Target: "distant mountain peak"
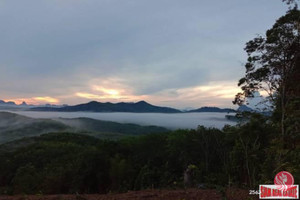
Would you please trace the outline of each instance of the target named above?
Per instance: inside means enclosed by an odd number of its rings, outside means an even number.
[[[151,105],[149,103],[143,100],[139,101],[135,104],[140,104]]]
[[[91,101],[86,104],[99,104],[100,102],[95,101]]]
[[[8,102],[5,103],[11,105],[16,105],[16,103],[12,101],[8,101]]]

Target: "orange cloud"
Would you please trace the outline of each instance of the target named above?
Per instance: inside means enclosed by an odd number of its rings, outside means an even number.
[[[96,80],[98,79],[91,80],[89,84],[90,89],[87,93],[86,91],[82,92],[80,91],[74,94],[78,97],[97,100],[97,99],[101,100],[102,99],[112,100],[117,99],[132,99],[132,98],[136,99],[135,95],[131,95],[131,90],[123,84],[122,85],[122,80],[115,78],[106,78],[108,79],[100,80]]]
[[[186,92],[191,94],[192,95],[197,95],[195,96],[202,95],[206,96],[215,97],[229,99],[233,99],[236,93],[237,94],[240,90],[241,89],[237,87],[235,83],[234,84],[225,82],[226,83],[222,83],[214,82],[208,85],[195,87],[193,88],[184,89],[180,92],[184,93]]]
[[[49,97],[34,97],[30,98],[21,98],[13,99],[9,99],[3,100],[7,102],[8,101],[12,101],[16,103],[17,104],[21,104],[22,102],[26,102],[28,104],[32,104],[37,105],[35,104],[49,103],[53,104],[54,103],[59,103],[59,100],[55,98]]]
[[[98,95],[94,94],[88,93],[77,92],[75,95],[79,97],[90,99],[103,99],[106,97]]]
[[[97,86],[93,86],[92,88],[97,91],[103,92],[105,94],[110,96],[114,98],[116,98],[120,97],[121,91],[118,89],[110,89],[102,87]]]
[[[34,97],[33,99],[37,101],[45,102],[50,103],[57,103],[60,101],[58,99],[46,96],[47,97]]]
[[[171,106],[171,105],[176,107],[177,105],[190,106],[200,107],[203,106],[232,106],[231,102],[234,98],[236,93],[240,92],[240,88],[237,87],[235,82],[211,82],[206,85],[192,87],[177,89],[164,90],[154,95],[149,97],[150,102],[159,104],[163,103],[167,106]]]

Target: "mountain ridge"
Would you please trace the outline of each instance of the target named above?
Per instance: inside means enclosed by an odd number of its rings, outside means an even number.
[[[71,106],[57,107],[45,107],[47,106],[39,107],[34,107],[29,110],[34,111],[45,111],[68,112],[76,112],[80,111],[97,112],[121,112],[144,113],[180,113],[203,112],[236,112],[236,110],[229,108],[225,108],[211,107],[205,106],[197,109],[181,111],[181,110],[169,107],[157,106],[151,104],[145,101],[140,101],[135,103],[131,102],[127,103],[128,102],[120,102],[116,103],[106,102],[105,103],[94,101],[89,101],[91,102],[79,104]]]
[[[160,106],[153,105],[143,100],[136,102],[120,102],[116,103],[106,102],[104,103],[96,101],[92,101],[75,105],[70,106],[65,104],[63,105],[39,105],[41,106],[35,105],[28,105],[25,101],[21,104],[17,104],[11,101],[7,102],[0,100],[0,105],[2,110],[11,110],[16,109],[19,107],[26,110],[31,111],[44,111],[48,112],[52,111],[59,112],[76,112],[80,111],[87,112],[120,112],[143,113],[184,113],[207,112],[217,112],[224,113],[249,111],[253,109],[246,106],[241,106],[235,110],[231,108],[222,108],[210,106],[204,106],[199,108],[193,109],[186,109],[182,110],[170,107]],[[12,106],[14,107],[7,107]]]
[[[236,112],[236,110],[229,108],[224,108],[212,107],[204,106],[206,107],[202,107],[197,109],[187,111],[185,111],[189,113],[194,112],[224,112],[228,113],[232,112]]]
[[[32,108],[29,110],[34,111],[48,111],[69,112],[87,111],[94,112],[125,112],[144,113],[181,113],[181,111],[173,108],[167,107],[155,106],[144,101],[140,101],[135,103],[127,103],[123,102],[117,103],[111,103],[109,102],[103,103],[95,101],[91,101],[91,102],[76,105],[72,106],[65,106],[60,108],[46,107],[38,107]]]
[[[11,105],[9,106],[14,105],[14,106],[17,105],[15,102],[11,101],[7,101],[7,102],[3,100],[0,100],[0,105]]]

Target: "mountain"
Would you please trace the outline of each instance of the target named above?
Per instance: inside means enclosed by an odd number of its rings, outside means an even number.
[[[193,110],[186,111],[189,112],[227,112],[225,113],[233,112],[237,112],[233,109],[227,108],[222,109],[217,107],[201,107],[201,108]]]
[[[0,105],[8,105],[13,106],[11,105],[15,106],[17,104],[14,102],[10,101],[6,102],[2,100],[0,100]]]
[[[38,107],[32,108],[29,110],[34,111],[48,111],[69,112],[86,111],[93,112],[123,112],[144,113],[181,113],[181,111],[173,108],[165,107],[161,107],[152,105],[144,101],[140,101],[136,103],[123,103],[125,102],[117,103],[104,103],[93,101],[85,104],[81,104],[73,106],[65,106],[60,108],[46,107]]]
[[[21,106],[28,106],[28,105],[24,100],[21,105],[20,103]]]
[[[23,100],[22,104],[16,104],[15,102],[11,101],[7,101],[7,102],[3,100],[0,100],[0,110],[7,111],[23,111],[35,106],[31,105],[29,105],[24,101]]]

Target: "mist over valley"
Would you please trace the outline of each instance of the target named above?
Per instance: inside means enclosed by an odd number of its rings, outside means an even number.
[[[146,126],[152,125],[165,127],[171,129],[195,129],[199,125],[207,127],[213,127],[221,129],[225,124],[234,125],[237,123],[226,119],[225,117],[228,113],[205,112],[199,113],[174,113],[170,114],[162,113],[121,113],[117,112],[113,113],[106,113],[84,112],[46,112],[22,111],[18,111],[14,113],[34,118],[46,118],[50,119],[61,118],[75,118],[82,117],[100,120],[110,121],[114,122],[123,123],[132,123]]]

